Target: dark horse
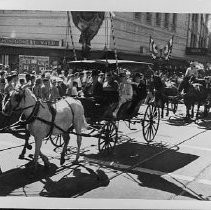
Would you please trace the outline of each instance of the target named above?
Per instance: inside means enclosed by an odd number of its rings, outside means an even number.
[[[161,109],[161,118],[163,118],[164,114],[165,103],[167,108],[166,116],[170,115],[169,114],[169,110],[170,96],[172,97],[176,97],[178,95],[178,91],[176,87],[172,86],[173,87],[166,87],[166,85],[162,82],[160,77],[156,75],[154,75],[153,78],[152,85],[154,89],[154,92],[155,102]],[[175,114],[176,111],[177,110],[173,110]]]
[[[198,80],[187,77],[185,77],[179,86],[178,91],[181,92],[184,90],[184,96],[183,94],[184,103],[186,107],[186,116],[187,118],[194,117],[194,106],[195,104],[199,105],[197,107],[196,119],[198,117],[199,113],[200,106],[204,104],[204,117],[206,117],[208,113],[207,99],[208,97],[208,91],[205,86],[203,80]],[[191,109],[191,117],[189,112]]]
[[[31,150],[32,148],[32,147],[29,143],[29,139],[30,135],[27,129],[26,130],[26,125],[23,125],[15,126],[15,129],[12,129],[10,126],[18,121],[21,116],[21,113],[19,112],[13,114],[12,117],[9,117],[2,114],[2,107],[4,96],[3,94],[0,94],[0,132],[5,133],[7,133],[6,132],[11,134],[18,138],[24,139],[25,141],[25,143],[22,151],[20,155],[19,154],[19,159],[24,159],[24,156],[26,152],[26,148],[27,149]]]

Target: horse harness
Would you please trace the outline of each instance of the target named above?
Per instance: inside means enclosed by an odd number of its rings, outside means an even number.
[[[42,105],[40,100],[37,100],[32,112],[27,119],[23,120],[21,118],[20,122],[23,124],[29,124],[35,121],[36,120],[38,120],[50,126],[50,130],[46,136],[47,139],[50,135],[51,136],[53,129],[56,128],[64,133],[68,133],[73,130],[73,125],[66,131],[59,126],[55,124],[56,110],[52,105],[52,103],[51,102],[47,102],[48,107],[52,116],[52,118],[51,122],[48,121],[44,119],[37,116],[39,111],[40,105]],[[65,101],[68,105],[72,113],[74,120],[74,113],[72,108],[70,104],[65,99]],[[31,107],[26,107],[28,108],[32,107],[30,106]]]

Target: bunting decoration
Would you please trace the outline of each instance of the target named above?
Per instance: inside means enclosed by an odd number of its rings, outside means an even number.
[[[80,38],[78,42],[82,44],[82,51],[87,55],[91,48],[91,41],[95,36],[98,32],[104,20],[104,17],[105,13],[103,12],[92,12],[86,11],[82,12],[78,11],[73,11],[71,12],[73,21],[75,25],[81,32]]]
[[[167,45],[163,48],[163,53],[165,60],[169,60],[170,57],[172,52],[173,44],[173,40],[174,36],[172,36],[172,38],[168,41]]]
[[[151,54],[153,59],[156,59],[158,55],[158,50],[157,46],[154,41],[151,37],[150,35],[150,37],[149,50]]]

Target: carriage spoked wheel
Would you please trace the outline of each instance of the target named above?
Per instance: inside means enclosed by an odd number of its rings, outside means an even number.
[[[113,150],[117,142],[118,138],[118,129],[115,123],[116,122],[111,121],[107,121],[102,127],[99,134],[98,142],[98,146],[99,152],[109,152],[107,153],[113,152]]]
[[[61,134],[54,136],[50,136],[49,138],[51,142],[54,146],[59,147],[63,146],[64,142],[63,138]]]
[[[158,107],[153,104],[149,104],[145,112],[143,122],[142,120],[142,125],[143,129],[142,130],[144,138],[148,143],[152,142],[156,135],[158,130],[160,119],[160,111]]]

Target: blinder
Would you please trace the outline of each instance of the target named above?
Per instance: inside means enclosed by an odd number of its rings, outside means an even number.
[[[13,112],[16,111],[22,110],[17,108],[19,107],[19,106],[23,98],[24,100],[25,98],[25,90],[20,89],[16,89],[14,90],[15,92],[14,99],[17,103],[17,105],[13,108]],[[11,104],[9,104],[10,108],[12,106],[11,101],[10,94],[8,94],[5,98],[4,104],[7,102]]]

